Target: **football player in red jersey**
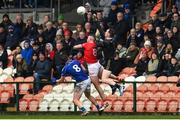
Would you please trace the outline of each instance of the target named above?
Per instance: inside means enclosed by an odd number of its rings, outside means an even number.
[[[103,101],[105,101],[106,97],[101,87],[100,86],[99,79],[101,78],[103,71],[104,68],[103,67],[99,62],[97,58],[97,48],[96,50],[97,46],[95,40],[96,39],[92,36],[88,36],[87,41],[87,42],[82,44],[76,45],[73,47],[75,49],[84,48],[84,59],[88,66],[88,69],[91,80],[98,92]],[[110,85],[112,89],[112,93],[113,95],[118,87],[120,94],[121,96],[123,92],[123,88],[115,82],[113,80],[109,79],[110,80],[101,81],[103,82]],[[110,74],[109,77],[114,79],[118,79],[116,75]],[[106,104],[104,104],[105,109],[108,105],[107,102]]]

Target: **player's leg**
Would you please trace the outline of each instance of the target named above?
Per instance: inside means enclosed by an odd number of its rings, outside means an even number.
[[[102,79],[102,82],[110,85],[110,86],[112,90],[112,94],[113,94],[117,91],[115,90],[118,89],[121,97],[123,93],[123,87],[122,87],[114,81],[118,79],[118,77],[112,74],[111,73],[109,70],[109,74],[108,78],[113,78],[111,79]],[[102,78],[103,72],[106,71],[108,70],[106,70],[101,66],[98,74],[99,78]]]
[[[88,69],[90,77],[91,80],[94,86],[98,92],[102,100],[104,101],[106,97],[101,87],[100,86],[98,74],[99,72],[99,64],[97,63],[93,64],[88,64]]]
[[[84,93],[87,98],[95,105],[98,111],[99,111],[100,107],[100,106],[95,99],[91,94],[90,91],[91,93],[90,89],[91,91],[91,82],[89,78],[89,81],[87,85],[86,89]]]
[[[83,83],[77,83],[74,90],[73,100],[74,104],[78,106],[78,107],[82,113],[82,115],[87,115],[88,112],[87,111],[83,106],[82,101],[81,103],[80,99],[85,89],[83,86]]]
[[[90,76],[92,82],[94,86],[98,92],[100,96],[103,101],[105,100],[106,96],[104,93],[104,92],[100,86],[99,80],[98,76]]]

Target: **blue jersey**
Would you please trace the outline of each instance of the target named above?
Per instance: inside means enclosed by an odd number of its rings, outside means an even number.
[[[62,70],[61,76],[72,76],[75,81],[76,79],[76,82],[80,82],[88,79],[88,75],[82,70],[81,63],[77,60],[73,60],[66,65],[64,67]]]

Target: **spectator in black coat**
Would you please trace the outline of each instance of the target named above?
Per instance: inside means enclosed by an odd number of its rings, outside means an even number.
[[[111,60],[109,70],[112,71],[112,74],[117,75],[118,75],[123,68],[124,68],[126,63],[125,63],[124,59],[119,58],[119,53],[115,53],[113,58]]]
[[[0,68],[4,69],[7,68],[8,62],[8,56],[7,52],[4,48],[2,44],[0,44]]]
[[[158,40],[156,44],[155,51],[155,52],[157,55],[158,59],[162,59],[163,56],[165,52],[165,46],[162,40]]]
[[[136,67],[137,75],[137,76],[146,75],[148,66],[149,59],[147,55],[148,54],[142,54],[141,58],[138,62]]]
[[[81,31],[82,32],[79,32],[78,38],[74,40],[74,45],[77,45],[85,43],[87,40],[86,39],[85,32]],[[73,56],[77,54],[79,50],[80,51],[84,51],[83,50],[82,48],[78,49],[74,49],[72,50]]]
[[[109,65],[108,64],[114,55],[115,49],[114,43],[113,41],[114,33],[112,29],[108,29],[105,33],[105,39],[99,42],[99,46],[101,47],[103,53],[101,59],[100,57],[100,62],[103,66],[104,64],[104,67],[108,69],[109,67]]]
[[[37,92],[38,91],[39,91],[41,87],[42,83],[41,83],[42,81],[40,80],[45,79],[47,79],[49,81],[51,77],[51,72],[52,66],[51,62],[47,59],[45,58],[45,54],[42,52],[40,52],[39,55],[39,60],[38,60],[36,65],[35,67],[34,76],[36,84],[35,87]]]
[[[122,12],[118,12],[120,13],[117,13],[117,22],[114,24],[115,36],[116,34],[115,39],[116,44],[120,43],[120,44],[124,46],[126,43],[127,33],[129,29],[129,25],[128,25],[127,21],[124,20],[124,17]]]
[[[36,38],[38,33],[37,30],[37,25],[33,22],[33,18],[31,17],[30,16],[27,20],[25,32],[24,37],[30,40],[34,41]]]
[[[26,24],[24,23],[23,18],[21,14],[17,14],[15,19],[14,28],[15,26],[15,31],[19,34],[20,38],[24,38],[23,37],[25,30]]]
[[[53,62],[54,73],[55,77],[59,78],[61,74],[62,69],[64,66],[68,58],[68,55],[65,49],[64,50],[64,46],[62,42],[58,41],[57,43],[56,41],[56,49],[54,57]]]
[[[73,48],[75,40],[72,38],[72,32],[68,30],[67,29],[64,33],[64,40],[62,40],[63,44],[64,44],[64,48],[67,52],[68,53],[70,54],[68,55],[73,55]]]
[[[155,38],[155,31],[153,25],[154,24],[149,24],[148,27],[147,32],[146,30],[145,34],[148,35],[149,39],[150,39],[151,43],[156,43],[154,42]]]
[[[118,12],[124,12],[118,8],[118,5],[116,1],[112,1],[111,6],[111,7],[107,20],[109,23],[109,24],[114,25],[116,23],[117,19],[117,17],[116,17]]]
[[[6,36],[7,34],[3,26],[3,25],[0,24],[0,44],[4,45],[6,41]]]
[[[38,58],[38,54],[34,52],[32,58],[31,63],[28,69],[29,69],[30,74],[33,75],[33,73],[35,70],[36,64],[37,66]]]
[[[171,60],[172,57],[171,54],[165,54],[160,62],[159,72],[160,71],[158,74],[161,75],[168,75],[169,67]]]
[[[15,26],[10,25],[8,28],[8,33],[6,37],[5,49],[6,48],[10,48],[12,50],[16,48],[17,45],[18,47],[19,39],[19,35],[15,32],[14,27]]]
[[[168,76],[179,76],[180,72],[180,65],[178,63],[176,58],[171,58],[171,63],[170,61],[168,72]]]
[[[144,39],[144,29],[143,31],[142,26],[140,22],[138,22],[135,24],[136,34],[137,36],[140,41],[143,41]],[[141,45],[140,44],[140,46],[141,46]],[[143,46],[143,45],[142,44],[142,46]]]
[[[45,43],[49,43],[53,44],[54,40],[55,40],[56,32],[56,28],[54,28],[52,22],[47,22],[46,25],[47,28],[44,33]]]
[[[134,43],[139,46],[137,47],[140,47],[140,44],[144,41],[139,41],[141,40],[137,37],[136,32],[136,30],[134,28],[130,30],[130,35],[129,35],[127,40],[126,43],[126,47],[127,49],[130,45],[130,43]]]
[[[151,19],[150,23],[153,24],[154,27],[156,27],[160,25],[160,21],[156,13],[155,15],[151,17]]]
[[[3,17],[3,19],[1,23],[4,27],[6,31],[8,31],[8,27],[11,25],[12,25],[12,21],[10,20],[8,15],[6,14],[4,14]]]

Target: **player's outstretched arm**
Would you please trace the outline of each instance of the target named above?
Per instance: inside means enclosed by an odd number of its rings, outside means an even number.
[[[81,66],[81,67],[84,72],[87,73],[88,71],[82,63]]]
[[[64,76],[60,76],[62,77],[58,80],[57,81],[58,84],[65,82],[65,77]]]
[[[82,48],[82,45],[81,44],[73,46],[73,49],[78,49]]]

